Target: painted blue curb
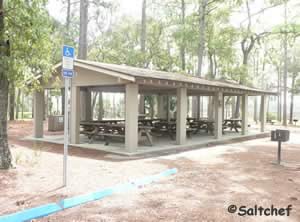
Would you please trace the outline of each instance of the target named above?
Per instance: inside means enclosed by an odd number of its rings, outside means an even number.
[[[71,198],[68,198],[60,201],[59,204],[63,210],[64,209],[65,209],[73,207],[79,205],[93,201],[101,199],[104,197],[109,196],[113,194],[113,190],[109,188],[102,191],[97,192],[79,196]]]
[[[33,208],[32,208],[8,215],[0,216],[0,222],[22,222],[47,216],[54,213],[73,207],[93,201],[101,199],[105,197],[110,196],[116,193],[126,192],[155,182],[164,177],[172,175],[177,173],[177,168],[172,168],[174,169],[169,169],[158,174],[146,177],[122,184],[117,185],[100,191],[84,195],[69,198],[59,201],[59,203],[52,203]]]
[[[61,211],[61,207],[57,204],[55,203],[51,203],[49,204],[48,204],[33,208],[29,209],[23,211],[8,215],[4,216],[1,216],[0,219],[1,222],[18,222],[29,221],[33,219],[44,217],[57,212]]]

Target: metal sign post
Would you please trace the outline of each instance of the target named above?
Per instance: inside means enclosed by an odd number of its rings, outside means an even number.
[[[74,74],[73,65],[74,61],[75,51],[73,47],[68,46],[64,45],[63,48],[63,53],[62,74],[65,81],[65,102],[64,123],[64,147],[63,168],[63,186],[67,186],[67,158],[68,154],[69,136],[69,91],[71,83],[71,78],[73,78]]]

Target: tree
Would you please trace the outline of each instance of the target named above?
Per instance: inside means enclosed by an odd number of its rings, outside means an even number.
[[[201,77],[202,71],[202,66],[204,53],[206,40],[205,36],[206,34],[206,11],[208,0],[199,0],[199,38],[198,57],[198,63],[197,76]]]
[[[291,83],[290,94],[290,109],[289,124],[292,124],[293,122],[294,101],[294,97],[295,95],[300,93],[299,85],[299,81],[300,81],[298,78],[300,73],[300,66],[298,62],[299,58],[300,57],[296,58],[296,54],[295,52],[293,58],[289,61],[288,62],[288,71],[291,75],[291,79],[292,79]]]
[[[78,58],[81,59],[86,59],[87,57],[87,49],[88,45],[87,40],[88,22],[88,10],[89,4],[88,0],[80,0],[80,26],[79,39],[79,43]]]
[[[23,1],[8,1],[0,0],[0,42],[1,46],[0,55],[0,168],[5,169],[9,168],[11,165],[11,156],[8,144],[7,135],[7,111],[8,91],[10,83],[16,83],[31,80],[33,86],[38,86],[39,82],[35,76],[43,74],[46,79],[46,74],[49,75],[52,64],[51,63],[51,41],[49,35],[51,32],[51,28],[48,15],[45,9],[45,2],[41,0]],[[18,34],[22,32],[22,36]]]
[[[146,44],[146,39],[147,35],[146,31],[147,25],[147,14],[146,16],[147,1],[145,0],[143,0],[142,5],[142,9],[141,26],[141,35],[140,39],[141,51],[143,58],[143,62],[142,66],[145,67],[146,62],[145,60]]]

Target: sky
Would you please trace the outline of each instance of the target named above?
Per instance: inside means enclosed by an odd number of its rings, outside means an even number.
[[[121,14],[128,15],[139,18],[141,14],[141,12],[142,0],[118,0]],[[49,0],[48,7],[47,7],[50,14],[51,15],[61,21],[64,21],[66,16],[65,14],[65,10],[63,8],[62,0]]]
[[[258,20],[260,21],[254,22],[259,28],[264,29],[283,22],[283,7],[277,7],[267,11],[258,17],[259,16],[255,17],[260,19]],[[119,11],[121,15],[129,15],[138,19],[141,17],[141,12],[142,0],[118,0],[119,4]],[[66,16],[65,13],[65,8],[63,7],[62,0],[49,0],[48,7],[49,13],[54,17],[63,22]],[[245,7],[241,9],[241,12],[235,13],[232,17],[231,21],[233,25],[239,27],[242,20],[247,17],[246,9]],[[264,0],[255,0],[250,6],[252,14],[260,10],[264,7]],[[289,19],[294,18],[300,12],[296,12],[292,9],[295,4],[300,4],[299,0],[290,0],[289,14]],[[258,22],[261,23],[259,26]]]

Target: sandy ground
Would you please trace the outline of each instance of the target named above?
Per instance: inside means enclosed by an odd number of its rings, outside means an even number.
[[[101,152],[74,148],[70,148],[69,167],[69,183],[67,188],[62,188],[62,146],[44,143],[34,143],[21,140],[25,136],[32,133],[32,122],[14,122],[9,124],[9,137],[15,164],[15,168],[8,171],[0,171],[0,215],[6,214],[52,202],[57,202],[62,198],[89,193],[113,185],[160,172],[169,168],[177,167],[178,173],[174,176],[165,178],[159,182],[137,190],[111,196],[104,199],[80,206],[35,221],[201,221],[300,221],[300,129],[292,128],[291,140],[283,145],[283,166],[274,165],[276,157],[276,143],[271,142],[268,138],[195,150],[177,154],[147,158],[131,159]],[[266,208],[272,205],[286,208],[290,203],[293,209],[290,216],[265,217],[259,216],[240,216],[228,213],[227,209],[230,204],[251,207],[258,205]]]

